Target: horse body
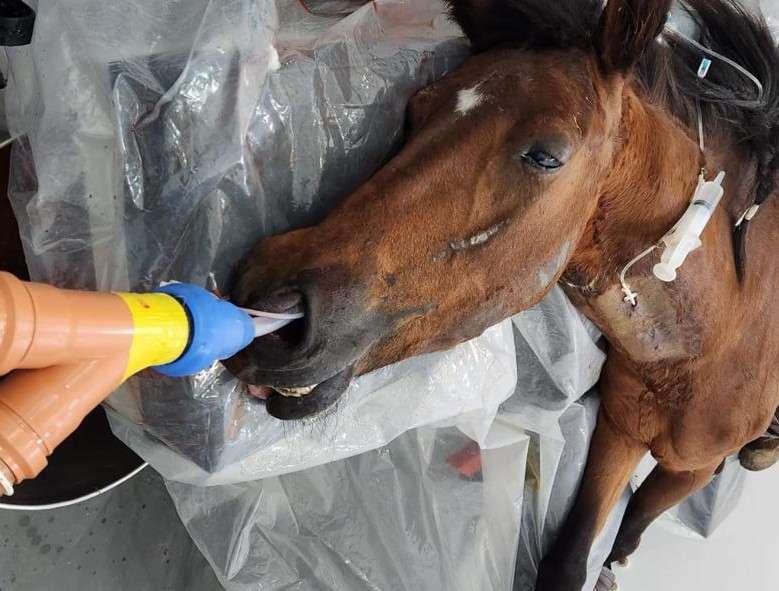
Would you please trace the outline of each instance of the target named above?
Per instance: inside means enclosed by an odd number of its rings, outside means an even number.
[[[609,198],[601,201],[606,211],[592,223],[603,226],[588,234],[571,261],[569,272],[590,289],[566,288],[570,297],[607,337],[611,349],[602,384],[604,408],[621,430],[648,446],[657,460],[678,470],[704,469],[764,433],[779,403],[779,324],[776,320],[775,297],[770,287],[779,270],[779,259],[757,246],[777,240],[777,207],[769,200],[752,228],[748,281],[739,283],[730,244],[734,221],[748,202],[740,188],[749,184],[739,174],[750,176],[751,170],[739,171],[737,150],[726,150],[709,159],[709,167],[731,171],[726,183],[727,196],[704,234],[705,247],[690,256],[675,283],[664,284],[651,275],[652,259],[637,265],[628,278],[641,299],[641,306],[626,306],[620,284],[614,280],[621,270],[610,261],[621,262],[659,240],[686,208],[697,181],[699,149],[668,116],[643,107],[641,120],[624,121],[633,130],[626,141],[643,144],[642,138],[652,138],[653,147],[622,145],[621,159],[641,158],[644,163],[615,168],[639,172],[616,190],[615,207],[609,207]],[[632,191],[644,203],[639,221],[624,194]],[[596,236],[619,236],[619,240],[599,240]],[[635,131],[644,125],[651,131],[644,134]]]
[[[666,114],[641,101],[638,93],[626,93],[623,142],[618,149],[617,179],[606,179],[600,213],[594,217],[563,278],[563,287],[576,306],[600,328],[609,342],[609,352],[599,385],[602,407],[582,487],[574,509],[555,547],[542,564],[538,590],[579,590],[584,580],[588,550],[644,453],[648,450],[659,464],[631,500],[608,563],[624,560],[637,548],[642,532],[656,517],[708,483],[723,460],[766,432],[779,404],[779,325],[774,291],[779,260],[766,245],[779,244],[779,206],[769,198],[749,232],[749,274],[740,282],[732,247],[733,224],[748,205],[755,171],[727,138],[717,138],[707,160],[709,172],[727,170],[726,197],[703,235],[704,248],[690,255],[675,283],[662,283],[651,274],[652,258],[637,264],[627,278],[641,300],[637,307],[628,306],[618,276],[626,261],[660,239],[687,208],[698,179],[700,151],[686,129]]]

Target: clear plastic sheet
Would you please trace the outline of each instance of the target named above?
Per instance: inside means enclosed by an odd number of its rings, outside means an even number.
[[[228,590],[336,589],[345,591],[371,589],[412,591],[422,589],[503,591],[511,588],[533,590],[537,564],[570,506],[582,474],[599,404],[595,395],[581,397],[596,383],[605,354],[596,345],[597,333],[576,312],[558,288],[542,304],[513,319],[518,361],[517,385],[513,396],[502,405],[500,414],[481,444],[482,474],[476,479],[463,478],[449,461],[471,441],[460,429],[439,425],[410,431],[381,449],[311,469],[255,482],[204,488],[169,481],[168,487],[184,523]],[[591,556],[591,589],[616,535],[619,515],[615,515]]]
[[[445,463],[447,455],[458,450],[468,440],[452,428],[423,428],[405,434],[380,450],[294,474],[231,486],[202,488],[171,482],[168,486],[182,519],[227,590],[336,589],[340,591],[445,589],[496,591],[510,589],[523,488],[527,439],[482,454],[484,481],[465,481]]]
[[[405,103],[414,91],[456,67],[467,56],[466,44],[445,18],[437,1],[379,0],[356,10],[352,1],[308,2],[309,10],[295,0],[192,0],[188,2],[137,0],[116,6],[95,0],[42,3],[33,47],[8,50],[11,64],[6,108],[16,142],[11,191],[33,277],[63,286],[108,289],[145,288],[172,278],[224,289],[233,262],[260,237],[316,222],[342,197],[391,155],[401,140]],[[112,398],[109,407],[115,432],[164,475],[183,522],[227,589],[483,589],[532,589],[537,565],[561,524],[580,481],[597,412],[596,382],[604,359],[597,332],[556,288],[539,306],[486,332],[482,337],[446,353],[410,360],[357,380],[333,415],[312,422],[287,426],[270,418],[219,365],[191,380],[169,380],[151,374],[138,377]],[[738,499],[741,471],[732,460],[713,484],[680,507],[666,520],[685,531],[708,535]],[[446,460],[473,440],[480,444],[483,472],[478,479],[463,479]],[[616,511],[590,556],[591,589],[615,535],[621,511]]]

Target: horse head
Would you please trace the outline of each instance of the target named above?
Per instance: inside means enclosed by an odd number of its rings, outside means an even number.
[[[345,390],[351,378],[408,357],[449,348],[481,334],[486,328],[539,302],[565,272],[594,216],[619,144],[625,82],[644,49],[656,40],[666,21],[670,1],[611,0],[604,11],[599,0],[548,2],[541,0],[514,2],[451,0],[450,12],[471,40],[475,54],[458,69],[414,96],[408,108],[409,134],[400,152],[346,199],[319,225],[262,240],[241,265],[233,297],[241,305],[272,311],[305,310],[305,320],[259,340],[227,364],[234,373],[247,383],[267,385],[277,390],[268,401],[269,412],[280,418],[299,418],[328,406]],[[296,399],[279,395],[299,387],[310,394]]]

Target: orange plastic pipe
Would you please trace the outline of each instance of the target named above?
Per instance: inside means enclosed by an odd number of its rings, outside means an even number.
[[[123,382],[127,358],[117,357],[58,366],[35,370],[18,370],[7,376],[0,384],[0,461],[14,474],[13,483],[36,477],[47,465],[47,458],[80,424],[85,417]]]
[[[23,282],[8,273],[0,273],[0,376],[14,369],[30,369],[97,359],[104,359],[128,354],[133,338],[133,319],[130,311],[122,299],[111,293],[94,293],[59,289],[45,284]]]
[[[0,272],[0,375],[6,375],[0,381],[0,495],[12,485],[37,476],[47,464],[47,458],[62,441],[75,430],[84,418],[129,376],[147,367],[170,362],[176,359],[186,347],[188,336],[188,320],[184,308],[173,298],[164,294],[125,294],[97,293],[63,290],[42,284],[23,282],[8,273]]]

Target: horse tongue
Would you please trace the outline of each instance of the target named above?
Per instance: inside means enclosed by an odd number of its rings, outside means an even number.
[[[260,386],[248,385],[248,390],[249,394],[255,397],[260,399],[265,400],[273,393],[273,389],[267,386]]]

